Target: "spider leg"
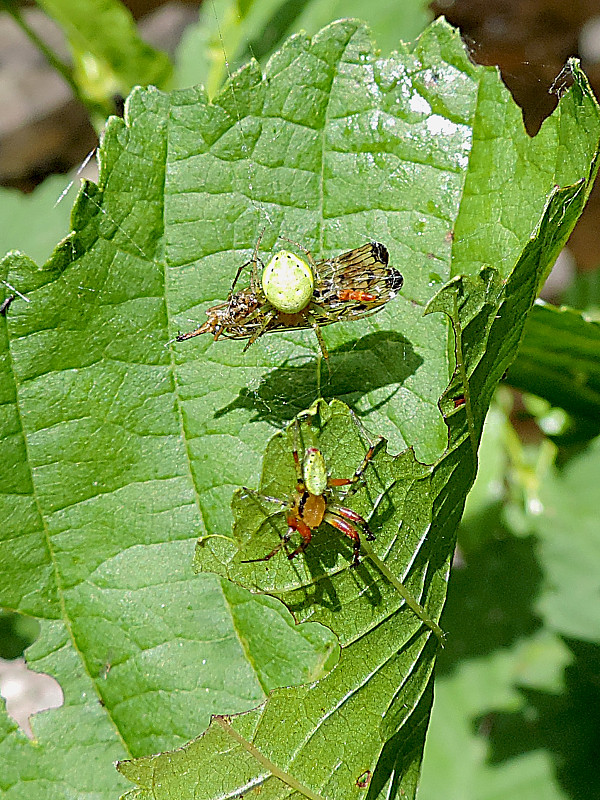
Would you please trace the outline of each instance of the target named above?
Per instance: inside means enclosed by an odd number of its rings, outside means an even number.
[[[327,512],[324,516],[324,520],[337,529],[352,540],[354,554],[352,566],[357,566],[360,562],[360,536],[357,530],[350,521],[364,523],[364,519],[350,510],[340,507],[334,507],[334,509]],[[367,538],[374,538],[372,534],[369,536],[370,530],[367,534]]]
[[[313,329],[317,338],[322,354],[327,364],[329,373],[331,376],[331,368],[329,362],[329,354],[326,346],[319,326],[316,320],[308,309],[303,312]]]
[[[279,544],[271,551],[265,556],[257,559],[242,560],[241,563],[253,563],[264,562],[269,560],[278,553],[281,548],[289,541],[290,536],[290,532],[288,529],[288,533],[284,536]]]
[[[271,551],[266,556],[255,559],[242,560],[241,563],[256,563],[270,560],[289,540],[292,533],[293,533],[293,529],[289,528],[287,532],[282,538],[280,543]],[[288,504],[279,498],[262,494],[255,490],[243,487],[244,492],[255,498],[264,500],[269,502],[273,502],[283,507],[287,506]]]
[[[258,274],[257,265],[259,262],[264,271],[264,265],[262,261],[258,256],[259,249],[261,241],[266,230],[266,225],[258,236],[252,260],[251,261],[252,265],[251,280],[251,290],[255,292],[260,285]]]
[[[242,487],[244,492],[252,496],[269,502],[273,502],[277,503],[282,506],[287,506],[287,503],[280,499],[272,496],[268,496],[261,493],[253,489],[246,487]]]
[[[261,286],[261,282],[259,278],[258,273],[257,264],[260,264],[262,270],[264,271],[265,267],[264,262],[257,256],[253,263],[253,269],[251,275],[251,279],[250,288],[252,292],[256,293],[260,290]]]
[[[272,551],[265,556],[257,559],[245,560],[241,563],[254,563],[267,561],[271,558],[288,542],[295,531],[299,532],[302,538],[302,543],[291,553],[287,556],[289,560],[304,552],[310,543],[312,536],[312,531],[307,524],[300,519],[290,514],[287,519],[288,525],[288,529],[281,541]]]
[[[234,293],[234,290],[238,280],[243,270],[248,266],[254,262],[250,260],[240,266],[237,270],[228,295],[228,301],[230,301]]]
[[[375,451],[383,439],[380,435],[375,443],[370,446],[362,462],[355,472],[352,478],[347,479],[343,478],[331,479],[328,480],[328,485],[333,487],[352,486],[359,482],[364,472],[374,455]],[[344,496],[353,492],[355,490],[351,489],[346,492]]]
[[[243,352],[246,352],[251,345],[265,332],[269,324],[276,315],[277,312],[275,310],[271,310],[265,314],[262,318],[262,323],[260,327],[253,333],[248,342],[244,347]]]
[[[296,517],[290,515],[287,520],[289,526],[287,534],[286,533],[288,540],[294,531],[296,531],[301,535],[303,541],[292,553],[288,555],[288,559],[291,560],[297,555],[304,552],[310,543],[312,536],[312,531],[308,525],[302,520]]]
[[[0,316],[6,316],[9,308],[13,301],[16,299],[17,295],[11,294],[4,300],[0,306]]]
[[[284,236],[279,236],[278,238],[291,244],[292,244],[305,253],[310,259],[314,263],[312,256],[309,250],[301,244]]]
[[[372,532],[367,521],[360,515],[351,509],[337,505],[332,505],[328,508],[334,513],[345,519],[358,524],[363,528],[366,534],[366,540],[373,541],[376,537]]]
[[[252,259],[249,260],[243,264],[238,268],[235,276],[228,296],[229,301],[233,295],[236,284],[242,272],[247,266],[252,265],[251,282],[251,287],[252,291],[256,291],[256,286],[258,285],[256,267],[257,262],[263,263],[258,257],[259,246],[266,229],[266,226],[261,232],[256,243]]]
[[[293,456],[297,478],[297,490],[301,495],[305,490],[302,465],[299,458],[298,450],[300,442],[300,422],[296,417],[294,428],[294,439]]]

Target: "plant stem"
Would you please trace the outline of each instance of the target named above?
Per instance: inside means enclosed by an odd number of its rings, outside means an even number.
[[[311,800],[325,800],[322,796],[314,792],[291,775],[283,770],[267,758],[250,742],[243,737],[230,725],[225,717],[220,716],[216,716],[212,719],[218,724],[237,742],[274,776],[295,790]]]
[[[385,576],[396,589],[409,607],[415,614],[434,634],[442,647],[444,647],[446,638],[445,634],[439,625],[428,616],[424,608],[417,602],[404,585],[392,572],[382,560],[378,557],[367,543],[362,540],[361,545],[364,550],[377,567]]]
[[[71,88],[76,98],[87,108],[87,104],[85,99],[81,93],[79,87],[73,78],[71,68],[56,56],[54,53],[26,21],[18,8],[9,0],[0,0],[0,3],[33,43],[44,55],[50,64],[63,78]]]

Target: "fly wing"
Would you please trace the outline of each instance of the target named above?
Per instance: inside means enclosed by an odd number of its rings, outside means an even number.
[[[379,242],[370,242],[360,247],[316,264],[315,271],[317,275],[313,301],[332,316],[331,323],[343,319],[354,319],[364,317],[376,312],[386,303],[398,294],[403,284],[403,278],[400,272],[389,265],[389,254],[387,248]],[[320,325],[328,322],[319,320]]]

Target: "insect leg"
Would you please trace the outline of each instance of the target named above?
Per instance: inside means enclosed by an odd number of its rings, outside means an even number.
[[[301,494],[305,491],[304,480],[302,465],[299,458],[298,449],[300,442],[300,422],[296,417],[294,427],[294,440],[293,455],[297,478],[297,491]]]
[[[271,310],[265,314],[262,318],[261,326],[254,331],[248,342],[244,347],[243,352],[246,352],[249,347],[265,332],[269,324],[273,319],[276,315],[277,312],[275,310]]]
[[[173,339],[166,344],[168,344],[174,341],[180,342],[203,334],[204,333],[209,332],[214,333],[214,339],[218,338],[219,332],[211,320],[209,320],[198,328],[190,332],[184,333],[180,333]]]

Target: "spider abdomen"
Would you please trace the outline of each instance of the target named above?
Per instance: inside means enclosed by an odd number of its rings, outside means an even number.
[[[309,447],[306,451],[303,463],[302,469],[304,485],[307,491],[312,495],[322,495],[326,490],[328,483],[327,471],[324,458],[320,450],[314,447]]]
[[[309,303],[313,295],[314,281],[314,276],[309,266],[305,261],[289,251],[279,251],[271,260],[263,272],[262,281],[262,289],[267,299],[278,310],[287,314],[292,314],[302,311]]]

